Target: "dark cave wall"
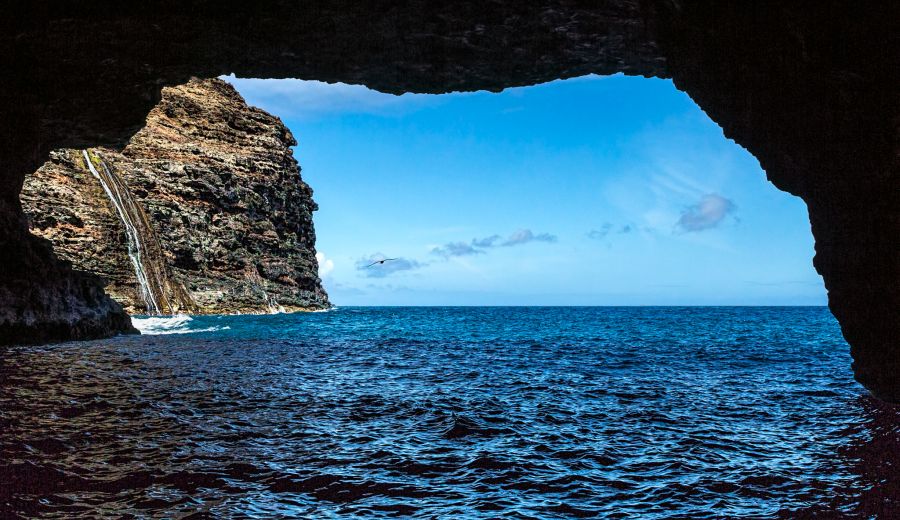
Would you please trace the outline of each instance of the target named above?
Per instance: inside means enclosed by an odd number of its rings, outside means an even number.
[[[673,78],[730,137],[756,155],[774,185],[805,199],[817,244],[815,265],[826,281],[830,305],[852,347],[856,377],[880,397],[900,401],[900,321],[900,251],[896,245],[900,230],[898,168],[900,109],[898,24],[900,8],[894,1],[867,6],[848,2],[719,2],[693,0],[596,1],[300,2],[286,0],[253,2],[156,1],[130,7],[99,0],[88,8],[62,0],[11,7],[0,41],[5,68],[0,106],[4,168],[0,182],[0,247],[9,248],[4,266],[27,261],[38,271],[56,269],[52,258],[37,260],[28,251],[41,249],[22,235],[17,197],[23,176],[41,165],[52,148],[121,145],[141,127],[162,86],[184,83],[192,76],[293,77],[364,84],[388,92],[437,92],[501,88],[587,74],[623,73]],[[0,285],[40,283],[45,277],[29,282],[10,267]],[[29,302],[0,300],[0,304],[28,306]]]
[[[831,1],[818,8],[808,4],[764,9],[754,5],[710,4],[685,8],[685,18],[664,30],[668,65],[677,87],[687,92],[727,134],[757,157],[773,185],[806,201],[816,245],[815,267],[823,277],[829,293],[829,305],[851,347],[856,379],[882,398],[900,402],[900,246],[900,159],[900,54],[896,35],[900,12],[895,4],[854,6]]]

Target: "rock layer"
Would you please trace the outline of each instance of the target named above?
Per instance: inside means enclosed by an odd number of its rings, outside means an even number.
[[[45,0],[10,5],[0,23],[0,54],[5,58],[0,95],[0,152],[6,169],[0,180],[0,247],[15,248],[11,262],[32,257],[32,241],[22,240],[21,216],[16,199],[23,177],[38,167],[53,148],[105,145],[122,146],[157,101],[161,86],[183,83],[192,76],[211,77],[230,73],[255,77],[293,77],[364,84],[387,92],[497,89],[586,74],[626,73],[671,78],[736,141],[757,156],[774,185],[801,197],[808,203],[816,247],[815,265],[829,290],[829,304],[851,346],[856,377],[879,397],[900,401],[900,252],[895,244],[900,232],[900,88],[900,46],[896,42],[899,2],[797,1],[714,2],[707,0],[538,0],[351,2],[347,0],[226,2],[154,0],[133,4],[100,0],[86,6],[63,0]],[[32,282],[17,278],[15,270],[0,280],[5,286]],[[52,272],[52,259],[37,266]]]
[[[279,119],[247,105],[230,84],[213,79],[165,89],[160,103],[149,113],[146,125],[121,152],[107,149],[53,151],[51,160],[26,179],[21,198],[33,232],[51,241],[57,254],[81,270],[97,274],[106,281],[106,291],[130,313],[251,313],[316,309],[329,306],[318,277],[312,212],[317,209],[310,188],[303,182],[291,149],[297,142]]]

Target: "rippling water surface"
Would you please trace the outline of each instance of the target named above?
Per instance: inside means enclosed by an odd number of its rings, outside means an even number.
[[[0,517],[325,518],[333,517],[506,518],[733,518],[900,518],[900,412],[869,398],[852,379],[848,349],[826,308],[347,308],[325,313],[266,316],[207,317],[141,324],[160,334],[40,347],[14,347],[0,353]]]

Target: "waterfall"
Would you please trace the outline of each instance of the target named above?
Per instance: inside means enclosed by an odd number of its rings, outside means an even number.
[[[92,175],[97,178],[114,206],[125,229],[128,254],[133,264],[137,280],[140,286],[141,296],[149,314],[161,315],[161,310],[147,274],[147,270],[142,261],[142,252],[144,248],[137,223],[142,223],[140,209],[129,190],[116,175],[111,172],[104,161],[98,156],[99,162],[102,168],[102,173],[95,168],[88,150],[83,150],[84,159]]]
[[[266,307],[268,314],[282,314],[286,313],[285,308],[280,304],[278,302],[276,298],[268,295],[264,290],[264,299]]]
[[[265,288],[266,283],[255,269],[245,272],[245,278],[252,289],[257,291],[261,294],[262,300],[262,304],[265,308],[265,312],[269,314],[282,314],[287,312],[285,308],[280,304],[275,296],[269,295]]]

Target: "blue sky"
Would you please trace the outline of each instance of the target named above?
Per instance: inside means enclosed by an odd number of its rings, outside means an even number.
[[[294,151],[321,209],[314,215],[323,281],[335,305],[821,305],[827,302],[821,279],[812,267],[813,243],[805,203],[769,184],[755,157],[725,137],[720,128],[668,80],[593,76],[497,92],[392,96],[357,86],[288,80],[228,79],[249,102],[282,118],[300,143]],[[400,259],[370,268],[363,266],[384,256]]]

